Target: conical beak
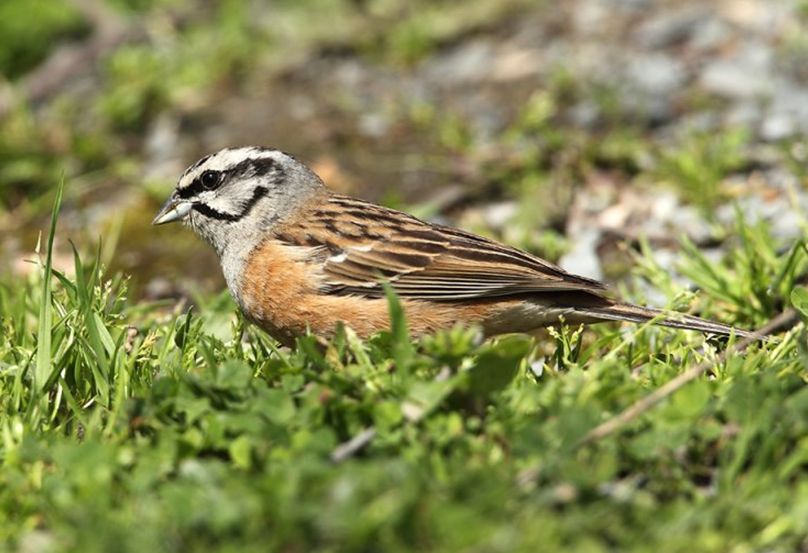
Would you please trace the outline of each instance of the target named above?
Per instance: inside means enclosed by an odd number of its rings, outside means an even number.
[[[152,222],[152,225],[159,225],[183,219],[188,215],[192,208],[192,203],[188,201],[178,199],[172,195],[160,210]]]

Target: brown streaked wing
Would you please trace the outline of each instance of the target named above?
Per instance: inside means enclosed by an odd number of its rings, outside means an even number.
[[[401,212],[347,197],[334,195],[311,211],[304,220],[284,228],[279,238],[297,244],[316,247],[325,255],[319,255],[317,261],[323,263],[323,291],[338,294],[352,294],[376,297],[383,296],[382,282],[387,281],[401,297],[446,301],[505,296],[535,292],[566,291],[583,291],[599,295],[606,287],[596,281],[570,274],[556,266],[519,250],[455,228],[433,225]]]

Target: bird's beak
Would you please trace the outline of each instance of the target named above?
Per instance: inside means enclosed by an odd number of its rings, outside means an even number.
[[[152,225],[159,225],[183,219],[188,215],[192,208],[192,203],[188,201],[179,199],[173,196],[171,196],[158,213],[152,222]]]

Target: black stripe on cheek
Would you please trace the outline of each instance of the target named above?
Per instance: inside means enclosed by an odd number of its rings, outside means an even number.
[[[184,199],[188,199],[195,196],[202,191],[201,181],[195,180],[192,184],[185,188],[177,190],[177,196]]]
[[[192,206],[194,210],[207,217],[223,221],[234,222],[239,220],[248,214],[254,207],[269,191],[263,187],[257,187],[248,201],[244,204],[241,212],[237,214],[225,213],[217,210],[206,204],[196,203]]]
[[[241,218],[241,214],[232,214],[221,212],[205,204],[198,203],[193,205],[194,210],[207,217],[218,220],[232,222],[239,220]]]

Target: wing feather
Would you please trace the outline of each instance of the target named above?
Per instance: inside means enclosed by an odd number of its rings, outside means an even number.
[[[404,213],[344,196],[333,195],[309,214],[306,219],[286,226],[279,237],[290,243],[311,247],[320,254],[315,261],[322,264],[322,287],[323,292],[381,297],[384,293],[382,283],[387,281],[401,297],[439,301],[451,301],[557,291],[583,291],[599,295],[605,290],[604,284],[571,274],[546,261],[519,250],[458,229],[430,224]]]

